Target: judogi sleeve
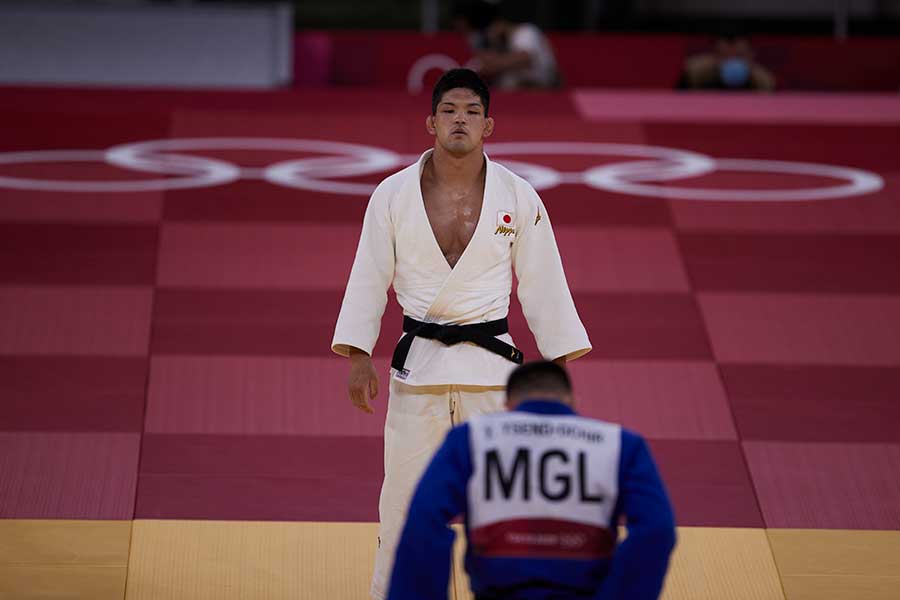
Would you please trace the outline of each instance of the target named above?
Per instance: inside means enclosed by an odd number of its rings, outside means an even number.
[[[609,572],[595,600],[656,600],[661,592],[670,556],[676,541],[675,526],[672,508],[655,465],[644,440],[636,434],[623,430],[620,468],[619,511],[626,516],[628,536],[615,550]]]
[[[518,281],[517,295],[529,327],[535,338],[539,350],[544,357],[551,360],[563,356],[573,360],[589,352],[591,348],[587,333],[577,313],[567,282],[548,214],[539,196],[528,184],[519,188],[519,193],[524,195],[526,201],[520,208],[516,238],[513,247],[513,264]]]
[[[433,458],[419,483],[411,502],[405,526],[397,548],[393,570],[389,585],[388,600],[416,600],[446,598],[450,573],[450,562],[455,534],[447,525],[451,520],[466,509],[466,489],[472,470],[468,426],[464,424],[451,430]]]
[[[380,331],[381,321],[387,302],[387,291],[393,279],[395,262],[394,233],[390,211],[390,187],[383,183],[375,190],[368,204],[356,254],[338,318],[332,343],[332,350],[339,355],[348,356],[350,347],[358,348],[371,355]]]

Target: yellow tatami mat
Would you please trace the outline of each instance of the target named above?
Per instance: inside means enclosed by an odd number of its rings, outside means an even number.
[[[342,600],[367,600],[375,548],[376,524],[367,523],[300,523],[138,520],[134,522],[126,600],[210,600],[267,599],[316,600],[331,598]],[[678,528],[679,539],[662,597],[667,600],[893,600],[900,585],[900,532],[762,530],[738,528],[684,528]],[[464,540],[458,535],[453,583],[456,600],[471,600],[462,561]],[[14,550],[1,546],[0,557],[7,561]],[[784,578],[784,592],[778,571]]]
[[[767,532],[788,600],[897,600],[900,596],[900,531],[801,530],[774,529]]]
[[[126,598],[129,600],[275,600],[367,599],[374,557],[377,525],[372,523],[304,523],[211,521],[135,520]]]
[[[662,598],[666,600],[780,600],[784,598],[765,531],[761,529],[680,527],[678,531],[678,544],[673,555]]]
[[[132,521],[11,520],[0,520],[0,600],[35,600],[39,599],[68,600],[80,599],[103,600],[121,600],[124,596]]]
[[[466,540],[462,525],[457,524],[453,526],[456,533],[456,537],[454,549],[453,569],[451,585],[451,600],[474,600],[474,596],[469,592],[469,580],[464,568],[464,558],[466,547]]]

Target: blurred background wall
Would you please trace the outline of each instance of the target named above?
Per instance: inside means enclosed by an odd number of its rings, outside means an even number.
[[[258,1],[170,0],[40,1],[0,0],[0,84],[152,85],[201,87],[372,86],[418,89],[419,71],[435,70],[428,61],[441,65],[465,64],[473,54],[463,35],[453,30],[453,0],[327,0]],[[709,50],[723,28],[749,35],[757,61],[775,74],[778,90],[815,91],[898,91],[900,85],[900,0],[566,0],[520,0],[502,4],[510,19],[534,23],[549,35],[565,87],[631,87],[669,89],[675,86],[686,57]]]

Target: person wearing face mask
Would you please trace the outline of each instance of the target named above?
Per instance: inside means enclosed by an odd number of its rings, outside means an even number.
[[[547,38],[536,25],[529,23],[515,23],[505,17],[500,3],[481,0],[470,0],[455,4],[453,11],[455,28],[466,36],[474,53],[474,58],[471,65],[488,84],[495,88],[508,90],[554,88],[559,86],[560,78],[553,49]]]
[[[769,92],[775,90],[775,77],[771,72],[754,60],[753,53],[747,37],[733,33],[726,33],[717,38],[713,52],[694,55],[687,59],[677,87],[683,89],[739,90],[748,91],[762,91]]]

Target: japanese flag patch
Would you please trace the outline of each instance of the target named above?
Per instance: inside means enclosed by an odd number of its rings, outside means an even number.
[[[499,235],[508,236],[515,235],[515,221],[514,214],[506,211],[498,211],[497,220],[497,227],[495,231],[495,235]]]

